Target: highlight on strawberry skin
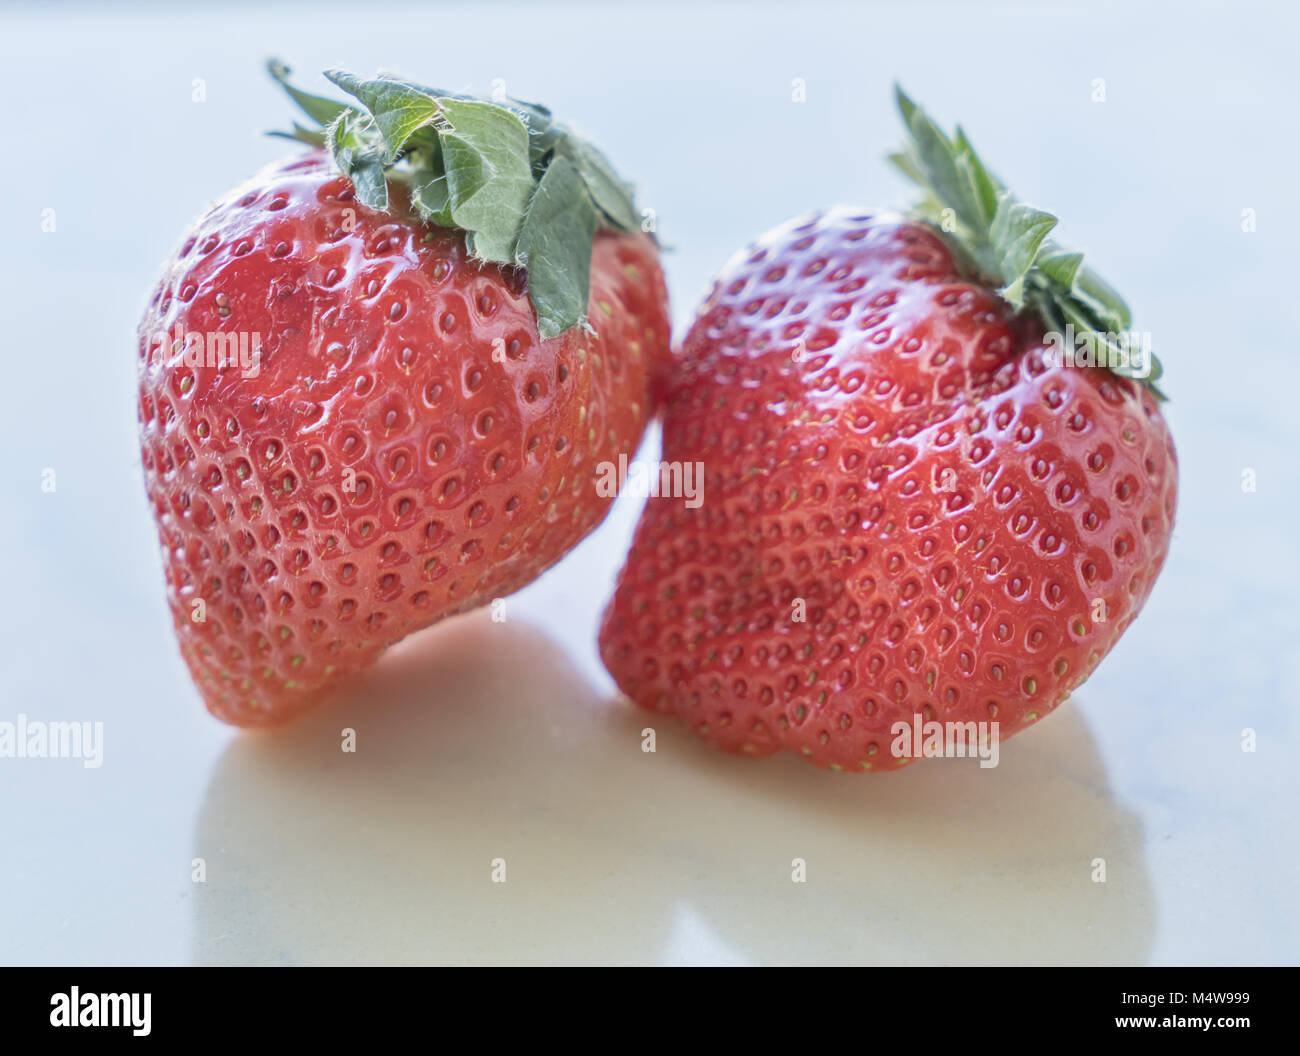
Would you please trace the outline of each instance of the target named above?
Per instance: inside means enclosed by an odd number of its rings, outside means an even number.
[[[856,772],[894,770],[928,754],[972,754],[995,763],[999,743],[1043,719],[1090,675],[1138,615],[1169,552],[1177,494],[1177,457],[1161,410],[1160,367],[1121,297],[1075,254],[1050,241],[1056,217],[1020,202],[984,165],[962,130],[947,136],[900,90],[896,96],[908,142],[892,159],[923,191],[911,214],[845,206],[815,210],[759,237],[722,267],[682,343],[664,397],[663,460],[705,466],[704,503],[648,502],[600,631],[601,655],[618,685],[638,706],[678,718],[722,749],[757,756],[793,750],[820,767]]]
[[[307,118],[285,134],[302,149],[236,188],[205,212],[166,264],[138,328],[139,420],[145,483],[162,546],[167,593],[179,646],[208,710],[227,722],[250,727],[280,723],[316,704],[342,679],[415,630],[517,591],[552,566],[599,524],[613,501],[590,486],[594,465],[636,448],[654,410],[650,379],[669,361],[669,312],[657,244],[642,228],[631,189],[600,151],[536,104],[471,98],[386,75],[367,80],[339,70],[326,74],[347,98],[316,97],[293,86],[283,63],[268,68]]]

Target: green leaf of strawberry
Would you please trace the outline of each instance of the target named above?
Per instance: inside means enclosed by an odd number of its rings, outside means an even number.
[[[589,280],[589,246],[598,225],[598,217],[576,169],[567,159],[558,158],[551,164],[539,185],[528,210],[528,218],[518,241],[517,262],[529,270],[532,300],[538,316],[539,333],[545,338],[558,335],[579,322]]]
[[[384,165],[391,165],[413,134],[419,129],[433,122],[440,112],[439,100],[398,81],[384,79],[364,80],[344,71],[330,70],[325,72],[326,78],[362,103],[372,116],[383,140]]]
[[[895,98],[910,140],[904,149],[889,156],[890,161],[926,192],[914,212],[955,240],[983,275],[997,284],[1003,297],[1017,310],[1029,307],[1050,327],[1073,326],[1078,334],[1090,335],[1101,347],[1119,351],[1115,337],[1131,328],[1131,314],[1121,295],[1082,262],[1082,254],[1064,251],[1046,237],[1057,226],[1056,216],[1018,201],[986,167],[961,128],[950,138],[896,85]],[[1112,368],[1116,373],[1142,381],[1159,401],[1166,398],[1154,383],[1163,371],[1153,355],[1149,373],[1141,377],[1127,367]],[[1127,356],[1115,355],[1114,360],[1127,361]]]
[[[634,233],[639,227],[633,192],[598,149],[555,120],[547,107],[515,100],[483,100],[433,89],[385,73],[369,80],[338,69],[325,72],[328,79],[357,101],[355,106],[308,94],[290,84],[288,66],[272,59],[267,70],[307,115],[324,127],[319,131],[295,124],[286,137],[327,148],[341,172],[354,181],[359,201],[373,209],[387,209],[387,181],[398,180],[410,188],[412,204],[426,222],[460,231],[471,254],[480,261],[525,267],[540,333],[552,337],[583,321],[587,310],[587,284],[593,240],[598,230]]]
[[[369,208],[383,211],[389,205],[381,143],[372,117],[348,109],[338,115],[325,130],[326,147],[340,169],[351,178],[356,189],[358,200]]]
[[[450,214],[456,226],[474,235],[474,252],[481,258],[500,263],[515,262],[515,247],[534,186],[528,151],[528,130],[516,115],[495,104],[471,101],[443,100],[438,131],[446,180]],[[583,246],[589,259],[593,230]]]
[[[639,225],[633,206],[632,188],[619,177],[603,154],[590,144],[580,140],[569,138],[559,141],[558,148],[561,154],[573,162],[592,199],[599,208],[608,223],[624,231],[636,231]]]
[[[329,125],[339,114],[348,109],[347,105],[339,102],[305,92],[295,87],[288,79],[291,69],[278,59],[269,59],[266,65],[267,70],[271,77],[279,83],[289,95],[311,119],[321,126]]]

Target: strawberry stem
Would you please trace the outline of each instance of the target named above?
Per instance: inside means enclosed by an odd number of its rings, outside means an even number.
[[[356,102],[342,102],[304,92],[289,83],[290,68],[273,58],[266,68],[315,126],[292,125],[292,131],[273,133],[329,151],[339,171],[351,179],[360,203],[376,210],[388,209],[388,182],[399,181],[409,187],[411,204],[423,222],[463,232],[468,250],[475,259],[525,269],[540,336],[549,339],[586,320],[592,244],[598,229],[633,233],[641,228],[632,190],[595,147],[553,119],[547,108],[501,96],[488,100],[432,89],[385,73],[368,80],[334,69],[324,75]]]
[[[1159,402],[1167,399],[1154,382],[1163,374],[1159,361],[1149,351],[1149,340],[1131,332],[1131,312],[1121,296],[1083,262],[1083,254],[1064,250],[1047,238],[1058,222],[1056,216],[1021,202],[988,170],[959,126],[950,138],[896,85],[896,101],[909,137],[904,149],[889,159],[925,192],[913,213],[959,244],[983,276],[999,288],[1000,295],[1017,311],[1027,308],[1037,314],[1052,335],[1075,334],[1073,343],[1061,338],[1063,347],[1072,354],[1076,345],[1086,345],[1094,352],[1089,361],[1145,385]]]

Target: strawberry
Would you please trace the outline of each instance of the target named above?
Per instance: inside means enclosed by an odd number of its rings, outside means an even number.
[[[341,677],[372,662],[387,646],[422,627],[516,591],[560,559],[602,520],[611,501],[592,485],[596,464],[637,446],[650,413],[649,376],[669,354],[666,295],[655,243],[640,231],[630,191],[596,150],[531,104],[476,101],[385,77],[366,82],[342,73],[329,74],[359,105],[309,96],[288,84],[284,66],[270,71],[323,130],[294,126],[311,150],[268,168],[210,208],[168,263],[139,329],[139,413],[145,481],[162,542],[168,597],[181,650],[209,711],[234,725],[278,724],[318,702]]]
[[[1006,739],[1050,713],[1092,672],[1138,614],[1166,557],[1175,509],[1176,457],[1156,389],[1122,300],[1074,255],[1045,239],[1056,218],[1019,202],[989,174],[962,133],[950,138],[900,92],[898,97],[912,145],[894,160],[929,191],[918,219],[858,208],[830,208],[780,226],[734,257],[723,269],[685,339],[664,402],[663,461],[704,466],[705,486],[700,508],[669,498],[649,499],[600,632],[602,658],[623,691],[642,707],[675,715],[721,748],[757,756],[793,749],[821,767],[858,771],[895,770],[919,755],[933,728],[962,722],[955,747],[978,751],[972,733]]]

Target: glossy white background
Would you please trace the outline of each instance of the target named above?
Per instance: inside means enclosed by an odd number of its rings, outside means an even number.
[[[0,185],[0,338],[5,399],[0,421],[0,716],[104,722],[104,764],[0,758],[0,963],[606,962],[689,963],[873,962],[1296,963],[1300,958],[1298,803],[1297,430],[1297,73],[1295,9],[1247,4],[720,4],[289,8],[271,4],[0,8],[0,82],[12,105]],[[205,715],[173,644],[135,442],[134,326],[161,261],[204,205],[287,148],[256,134],[292,116],[260,66],[274,52],[305,73],[338,64],[366,73],[384,65],[441,86],[543,99],[599,141],[659,214],[679,333],[714,268],[745,241],[792,214],[836,201],[903,206],[908,192],[880,159],[899,139],[888,88],[895,76],[945,124],[960,120],[1001,176],[1024,197],[1061,214],[1060,241],[1083,250],[1129,299],[1165,364],[1182,476],[1177,528],[1168,565],[1143,615],[1076,698],[1004,749],[995,771],[936,761],[875,778],[824,774],[791,757],[759,762],[722,756],[661,720],[656,755],[639,751],[647,716],[619,703],[594,653],[594,628],[637,512],[629,502],[563,564],[509,603],[505,625],[472,615],[409,641],[327,710],[277,735],[240,735]],[[340,727],[357,728],[359,752],[339,753]],[[492,858],[508,860],[508,884],[489,883]],[[207,884],[190,882],[193,857],[207,858]],[[790,882],[794,857],[807,859],[808,883]],[[1108,883],[1091,882],[1092,859],[1107,859]],[[57,470],[57,492],[41,492],[43,468]],[[1256,470],[1258,492],[1242,493],[1242,469]],[[807,102],[791,102],[793,78],[807,81]],[[57,210],[57,232],[40,231],[45,208]],[[1107,102],[1092,102],[1093,79],[1106,78]],[[1240,750],[1245,727],[1257,731],[1258,751]],[[193,79],[205,79],[207,102],[191,101]]]

